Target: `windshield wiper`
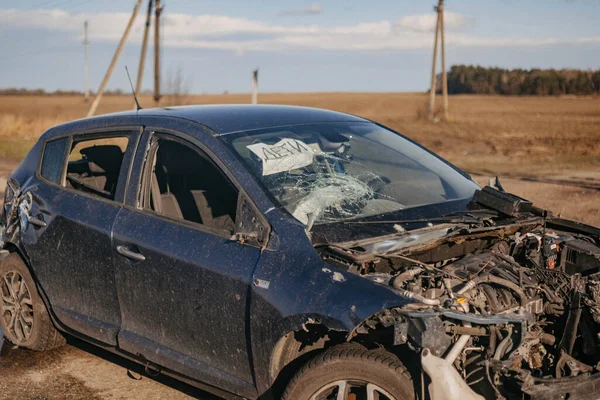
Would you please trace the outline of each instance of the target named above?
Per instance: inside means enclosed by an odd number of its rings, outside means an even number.
[[[459,216],[455,217],[449,216],[438,217],[417,219],[393,220],[385,220],[363,221],[341,221],[341,223],[346,224],[368,225],[373,224],[397,224],[420,223],[481,223],[480,219],[473,217],[468,218],[464,216]]]

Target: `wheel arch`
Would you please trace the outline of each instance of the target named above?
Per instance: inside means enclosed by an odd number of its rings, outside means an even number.
[[[274,344],[270,354],[268,370],[268,378],[271,389],[275,395],[280,394],[285,390],[285,385],[302,367],[309,360],[332,347],[345,343],[350,343],[354,342],[371,349],[381,348],[394,354],[403,362],[414,376],[418,376],[416,368],[419,359],[418,354],[403,345],[396,346],[393,342],[394,329],[393,324],[381,324],[382,320],[386,319],[391,308],[383,308],[351,327],[346,326],[340,321],[329,319],[323,320],[316,318],[305,318],[304,322],[295,324],[292,329],[282,332]]]
[[[7,250],[8,254],[4,255],[0,260],[1,261],[12,254],[17,254],[25,265],[31,276],[34,282],[39,295],[47,310],[51,320],[55,327],[64,332],[70,333],[69,329],[62,324],[55,314],[47,295],[38,278],[27,254],[19,244],[12,242],[6,242],[4,245],[3,250]]]
[[[343,343],[349,331],[341,322],[330,318],[314,316],[295,316],[287,319],[278,324],[279,328],[270,334],[269,346],[263,347],[264,354],[268,360],[268,365],[262,368],[262,372],[257,371],[257,381],[260,393],[268,393],[266,399],[276,398],[283,393],[288,382],[305,363],[314,356],[335,344]]]

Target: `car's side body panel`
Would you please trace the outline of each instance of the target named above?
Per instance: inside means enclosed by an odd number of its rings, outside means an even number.
[[[248,344],[249,339],[247,317],[250,287],[255,266],[260,256],[260,248],[240,244],[226,235],[211,231],[200,226],[159,216],[152,212],[139,209],[136,200],[140,182],[139,176],[146,158],[147,144],[154,129],[148,128],[138,149],[129,188],[128,204],[119,214],[113,232],[115,246],[128,246],[144,256],[146,260],[135,262],[123,257],[115,258],[116,279],[122,314],[122,326],[119,335],[119,348],[134,354],[140,354],[148,360],[215,386],[249,397],[257,395],[254,386]],[[177,131],[178,136],[210,150],[203,142]],[[170,128],[164,127],[160,130],[163,135]],[[212,135],[207,133],[201,137],[212,139]]]
[[[315,322],[336,330],[349,331],[364,319],[382,309],[404,304],[406,300],[355,275],[334,271],[323,262],[313,247],[302,225],[283,210],[277,208],[257,182],[218,136],[197,123],[183,119],[139,114],[109,116],[73,122],[51,129],[42,139],[65,133],[117,126],[135,125],[159,128],[163,131],[183,134],[193,143],[210,152],[217,163],[244,192],[270,223],[272,231],[269,243],[262,249],[233,242],[182,226],[175,227],[135,209],[143,159],[147,139],[140,141],[137,156],[132,164],[123,195],[125,200],[118,214],[116,227],[106,232],[113,236],[110,257],[116,257],[115,246],[123,242],[135,244],[149,262],[129,263],[119,258],[115,263],[115,293],[119,300],[120,318],[119,348],[140,361],[147,360],[173,371],[248,398],[266,392],[272,381],[269,373],[272,354],[276,343],[288,332],[302,330],[305,324]],[[33,149],[31,159],[12,176],[27,176],[27,165],[39,162],[39,150]],[[93,338],[83,326],[70,330],[67,321],[58,320],[59,326],[69,332]],[[37,180],[20,179],[22,193],[30,191],[41,183]],[[187,300],[188,307],[179,321],[176,316],[177,304]],[[158,271],[166,266],[180,275],[166,278]],[[37,257],[31,264],[34,273],[45,268]],[[127,320],[133,312],[147,319]],[[163,318],[171,324],[161,331],[160,324]],[[52,306],[54,294],[49,291],[48,301]],[[47,292],[46,284],[40,279],[41,290]],[[56,208],[53,213],[67,212]],[[21,246],[20,237],[14,245]],[[44,201],[55,201],[49,197]]]
[[[260,249],[241,245],[235,241],[219,237],[136,210],[123,209],[119,215],[113,232],[115,246],[128,245],[146,258],[138,263],[121,256],[115,257],[116,283],[121,308],[122,322],[119,338],[119,347],[133,354],[140,354],[154,363],[163,364],[176,371],[188,374],[213,385],[230,389],[232,384],[242,387],[253,384],[246,338],[247,334],[246,319],[249,287],[254,269],[260,254]]]
[[[33,266],[40,284],[45,290],[55,314],[68,327],[107,344],[116,345],[116,335],[120,326],[120,312],[114,284],[114,271],[111,258],[111,234],[112,226],[119,209],[118,205],[92,199],[48,185],[41,184],[33,197],[32,213],[44,215],[48,227],[36,227],[31,224],[21,233],[21,243]],[[44,207],[45,203],[52,207]]]
[[[37,219],[38,225],[29,222],[21,226],[21,246],[28,255],[30,263],[35,266],[35,272],[40,284],[45,290],[54,312],[65,326],[107,344],[116,345],[116,335],[120,326],[119,302],[116,294],[111,252],[111,231],[116,216],[120,208],[132,159],[131,154],[136,147],[139,131],[128,127],[119,130],[129,134],[129,145],[122,164],[116,198],[112,201],[63,187],[47,181],[37,172],[33,181],[35,187],[30,189],[31,199],[27,206],[29,217]]]

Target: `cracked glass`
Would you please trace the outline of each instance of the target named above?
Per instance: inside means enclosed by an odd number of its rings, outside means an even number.
[[[298,125],[237,133],[223,136],[277,203],[300,221],[308,226],[372,216],[424,205],[435,204],[460,199],[470,198],[478,187],[472,180],[443,160],[397,133],[370,122],[359,122],[345,123],[331,123]]]

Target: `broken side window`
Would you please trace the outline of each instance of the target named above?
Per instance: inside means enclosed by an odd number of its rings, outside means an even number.
[[[230,233],[234,232],[238,191],[221,170],[206,154],[196,147],[183,141],[175,140],[158,135],[151,147],[144,175],[142,194],[142,207],[164,216],[194,223],[219,230],[224,230]]]
[[[57,184],[61,184],[63,168],[66,154],[66,149],[68,144],[69,138],[65,137],[65,138],[48,141],[45,145],[42,160],[40,172],[41,176],[50,182]]]
[[[83,192],[114,201],[124,154],[130,138],[113,134],[111,136],[91,139],[75,138],[69,154],[65,186]]]

